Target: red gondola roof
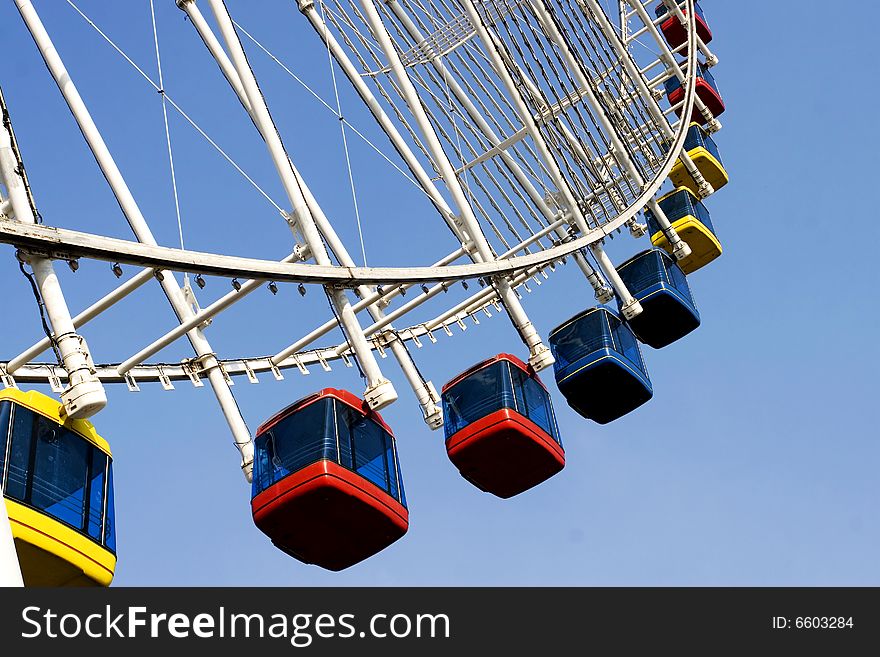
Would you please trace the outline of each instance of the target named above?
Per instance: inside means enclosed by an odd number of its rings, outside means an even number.
[[[547,391],[546,387],[537,375],[531,366],[512,354],[506,353],[502,353],[485,360],[473,366],[452,379],[443,386],[441,393],[445,393],[448,389],[456,384],[466,377],[501,360],[506,360],[527,374],[536,381]]]
[[[331,388],[325,388],[318,392],[296,401],[275,414],[257,428],[257,435],[261,434],[294,412],[306,407],[324,398],[331,397],[336,399],[361,413],[365,416],[375,421],[389,433],[393,436],[392,430],[385,422],[379,413],[371,410],[365,401],[347,390]]]

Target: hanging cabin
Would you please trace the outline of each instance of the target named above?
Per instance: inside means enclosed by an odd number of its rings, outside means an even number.
[[[711,136],[703,127],[696,123],[691,123],[685,138],[684,149],[704,178],[716,191],[725,186],[729,181],[729,177],[724,167],[716,144]],[[675,187],[687,187],[695,196],[699,196],[698,186],[679,158],[674,165],[670,172],[669,177]]]
[[[676,263],[685,274],[689,274],[701,268],[722,255],[722,247],[716,236],[709,212],[703,203],[686,187],[681,187],[661,197],[658,201],[659,207],[667,217],[674,231],[688,244],[692,251],[690,255]],[[672,247],[651,210],[646,208],[645,215],[652,244],[672,254]]]
[[[696,308],[686,277],[670,255],[657,247],[636,255],[617,268],[618,273],[631,294],[642,304],[643,312],[627,322],[640,342],[658,349],[675,342],[700,326],[700,316]]]
[[[678,18],[670,12],[667,6],[661,3],[655,9],[655,15],[658,19],[668,16],[660,23],[659,27],[671,50],[675,50],[687,44],[687,30]],[[700,4],[695,2],[696,31],[698,36],[705,45],[712,41],[713,36]],[[687,16],[687,6],[681,8],[682,13]]]
[[[111,450],[89,421],[67,419],[62,403],[35,391],[25,392],[11,388],[0,392],[0,481],[24,583],[28,587],[108,586],[113,579],[116,563],[115,520]]]
[[[725,106],[716,84],[715,80],[708,67],[702,63],[698,61],[696,79],[696,95],[706,106],[714,117],[720,116],[725,110]],[[675,108],[675,112],[680,118],[682,113],[681,103],[685,98],[684,88],[678,77],[674,75],[665,81],[664,85],[669,103]],[[698,109],[694,107],[690,121],[704,125],[709,122]],[[685,64],[681,63],[683,69]]]
[[[349,567],[375,554],[401,538],[408,530],[408,513],[394,436],[379,414],[370,410],[362,400],[350,392],[328,388],[295,403],[281,411],[259,427],[255,439],[255,455],[251,505],[255,524],[279,549],[301,561],[335,571]]]
[[[503,498],[510,498],[539,484],[562,470],[565,464],[565,457],[549,393],[532,368],[511,354],[500,354],[471,368],[453,379],[443,387],[442,396],[447,455],[464,478],[481,490]]]
[[[606,424],[634,410],[652,398],[653,390],[636,337],[627,324],[614,312],[603,306],[585,310],[550,332],[549,341],[555,359],[554,372],[557,385],[570,407],[582,416],[601,424]]]

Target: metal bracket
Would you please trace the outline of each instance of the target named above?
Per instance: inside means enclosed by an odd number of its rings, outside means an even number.
[[[17,383],[15,381],[14,377],[8,373],[5,366],[0,366],[0,383],[2,383],[3,387],[6,388],[18,389]]]
[[[64,391],[64,387],[62,383],[60,378],[55,371],[55,368],[50,366],[49,369],[49,373],[47,378],[51,389],[54,393],[59,394]]]
[[[222,374],[227,385],[231,387],[234,386],[234,382],[232,378],[226,370],[222,362],[218,361],[218,367]]]
[[[243,361],[243,363],[248,381],[252,384],[258,384],[259,381],[255,373],[251,367],[248,361]]]
[[[302,375],[309,375],[310,371],[307,368],[302,362],[297,354],[293,354],[293,358],[298,368]]]
[[[276,381],[280,381],[284,379],[284,377],[281,371],[275,363],[269,360],[269,366],[272,373]]]
[[[195,369],[190,362],[186,361],[182,361],[182,367],[184,371],[187,375],[194,387],[203,387],[204,385]]]
[[[161,384],[164,390],[169,391],[175,389],[171,380],[165,372],[161,366],[158,366],[158,377]]]
[[[327,372],[333,371],[331,367],[320,351],[315,353],[323,370]]]

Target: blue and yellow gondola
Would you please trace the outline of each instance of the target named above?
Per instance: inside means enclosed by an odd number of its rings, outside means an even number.
[[[708,209],[687,187],[681,187],[659,198],[658,204],[670,223],[673,230],[691,247],[691,254],[685,258],[676,262],[685,274],[689,274],[699,269],[722,255],[722,247],[716,235]],[[652,244],[672,254],[672,246],[660,226],[652,211],[646,208],[645,215]]]
[[[88,421],[67,419],[61,403],[38,392],[7,389],[0,392],[0,481],[25,586],[108,586],[113,578],[117,561],[116,554],[112,459],[109,445]]]
[[[729,177],[724,167],[717,146],[711,136],[703,127],[696,123],[692,123],[689,127],[685,140],[684,149],[708,183],[717,191],[729,182]],[[675,187],[686,187],[692,191],[694,195],[699,196],[700,192],[697,184],[679,159],[671,170],[669,177]]]

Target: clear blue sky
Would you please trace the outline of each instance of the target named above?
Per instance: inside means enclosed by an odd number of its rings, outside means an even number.
[[[567,457],[566,470],[537,488],[506,502],[482,493],[462,480],[445,455],[441,434],[428,432],[394,362],[381,361],[401,392],[401,400],[383,415],[397,434],[412,523],[408,536],[370,560],[335,575],[278,553],[250,521],[249,496],[229,434],[209,390],[180,383],[173,394],[146,384],[138,394],[112,387],[109,407],[94,420],[115,454],[120,585],[879,585],[879,457],[874,412],[878,358],[875,255],[878,236],[873,176],[877,140],[870,112],[877,100],[873,71],[876,5],[865,2],[854,19],[845,12],[822,11],[822,4],[705,1],[720,64],[714,72],[728,108],[717,141],[733,181],[707,203],[726,251],[723,258],[690,277],[704,326],[665,351],[644,350],[656,393],[653,402],[605,427],[580,419],[553,390]],[[130,233],[11,2],[0,5],[4,55],[0,78],[45,223],[123,237]],[[37,3],[46,24],[161,243],[177,244],[159,97],[62,1]],[[178,115],[171,115],[187,246],[279,259],[289,251],[288,232],[274,211]],[[277,200],[284,198],[264,148],[195,33],[171,0],[156,0],[168,92]],[[354,253],[359,251],[336,119],[259,52],[249,46],[253,64],[294,159]],[[354,139],[352,151],[370,264],[425,264],[454,248],[435,212],[372,151]],[[304,299],[288,286],[275,297],[261,292],[215,321],[208,334],[220,356],[273,353],[325,319],[327,309],[316,288]],[[234,16],[328,99],[332,96],[325,52],[290,0],[230,1]],[[173,326],[174,319],[155,285],[83,330],[98,361],[119,361]],[[472,363],[500,351],[524,352],[507,321],[497,317],[416,353],[420,367],[438,386]],[[363,390],[353,371],[335,368],[333,373],[288,374],[284,382],[237,383],[234,390],[251,429],[285,404],[327,385]],[[148,2],[81,1],[81,7],[155,78]],[[10,247],[2,246],[0,261],[7,317],[0,324],[0,355],[5,361],[41,335],[37,314]],[[544,333],[593,301],[577,271],[559,273],[525,301],[530,315]],[[59,267],[71,307],[78,311],[116,283],[105,264],[84,263],[77,275]],[[347,88],[341,98],[346,116],[390,152]],[[212,280],[201,298],[203,306],[227,290],[228,283]],[[185,343],[161,354],[172,362],[189,355]]]

